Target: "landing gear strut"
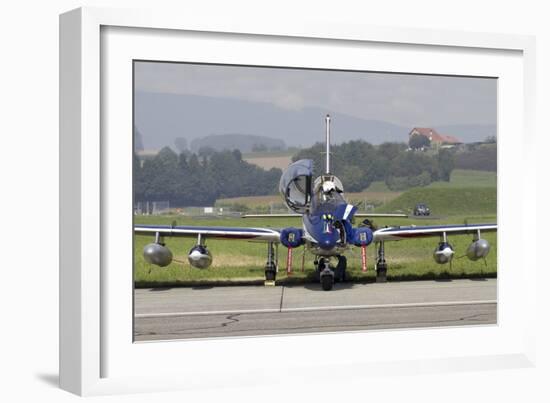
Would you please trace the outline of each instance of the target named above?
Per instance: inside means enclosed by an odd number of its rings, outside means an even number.
[[[267,259],[265,267],[265,278],[264,285],[275,285],[275,281],[276,277],[277,269],[276,257],[275,256],[273,242],[268,242],[267,247]]]
[[[376,264],[376,283],[385,283],[387,280],[386,274],[387,272],[387,265],[385,259],[384,242],[380,240],[378,247],[377,257]]]

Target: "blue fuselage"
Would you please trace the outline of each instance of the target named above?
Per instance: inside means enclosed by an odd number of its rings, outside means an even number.
[[[357,208],[347,203],[340,193],[334,192],[329,195],[321,195],[313,197],[310,211],[303,215],[303,226],[305,239],[310,242],[312,247],[318,247],[320,254],[326,255],[339,254],[343,248],[347,246],[348,240],[353,238],[353,229],[351,221]]]
[[[310,200],[304,196],[301,200],[299,196],[307,193],[302,189],[311,182],[307,180],[299,181],[293,180],[290,185],[283,181],[282,192],[289,207],[302,214],[302,229],[291,227],[281,229],[280,240],[283,245],[289,248],[294,248],[305,244],[313,254],[324,256],[334,256],[341,255],[351,245],[364,247],[371,243],[374,238],[372,230],[365,226],[354,228],[352,222],[357,207],[350,204],[345,200],[340,190],[342,186],[338,179],[330,175],[321,178],[325,181],[314,187]],[[304,162],[300,160],[296,164]],[[291,175],[292,179],[296,175]]]

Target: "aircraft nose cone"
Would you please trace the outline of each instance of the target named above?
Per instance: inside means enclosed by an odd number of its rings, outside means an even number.
[[[323,239],[319,242],[319,246],[323,249],[325,250],[329,250],[333,248],[336,244],[336,239],[331,238],[333,237],[326,236],[328,237],[323,237]]]

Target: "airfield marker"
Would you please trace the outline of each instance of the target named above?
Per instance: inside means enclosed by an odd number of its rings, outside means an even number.
[[[362,272],[366,272],[367,270],[367,260],[366,249],[366,245],[362,245],[361,248],[362,267]]]

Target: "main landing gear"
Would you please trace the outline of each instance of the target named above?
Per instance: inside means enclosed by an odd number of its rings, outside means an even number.
[[[265,278],[264,285],[268,286],[269,285],[274,286],[276,277],[277,269],[278,265],[277,264],[277,255],[279,255],[275,253],[273,242],[268,242],[267,247],[267,259],[265,267]]]
[[[378,244],[376,266],[376,283],[385,283],[387,280],[386,274],[387,272],[387,266],[385,258],[384,243],[382,240]]]
[[[342,282],[346,280],[346,274],[347,260],[344,255],[337,256],[338,262],[336,267],[330,266],[330,259],[322,257],[315,261],[316,269],[316,276],[319,280],[321,284],[322,290],[328,291],[332,289],[335,281],[340,281]]]

